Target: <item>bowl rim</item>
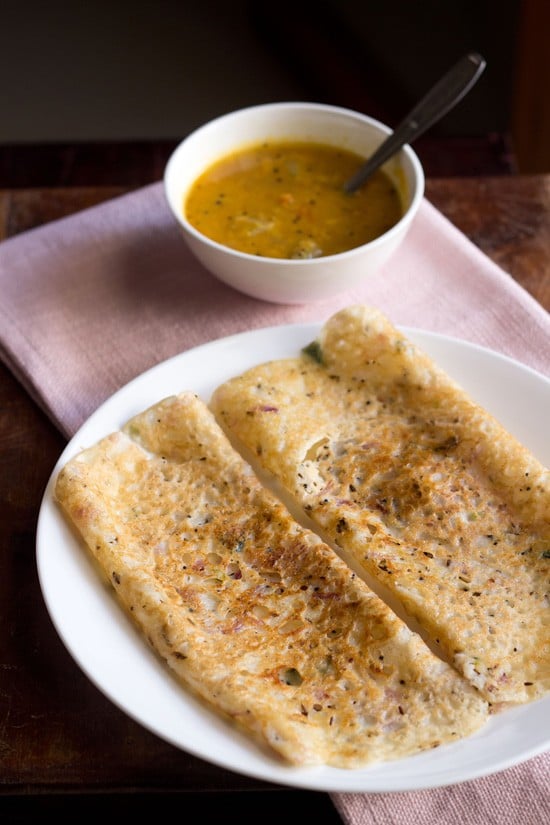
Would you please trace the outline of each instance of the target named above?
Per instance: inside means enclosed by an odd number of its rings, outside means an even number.
[[[341,252],[316,258],[301,259],[260,256],[240,251],[212,239],[199,231],[186,219],[183,211],[178,211],[170,195],[169,185],[178,156],[182,153],[189,142],[198,140],[206,131],[217,128],[225,122],[253,112],[303,109],[322,113],[342,115],[358,122],[362,122],[377,129],[386,135],[390,135],[393,131],[388,125],[370,116],[349,108],[330,104],[301,101],[279,101],[244,107],[221,114],[200,125],[179,142],[170,155],[164,169],[163,180],[164,193],[171,212],[182,229],[196,241],[216,252],[227,255],[236,260],[260,263],[265,266],[279,267],[285,264],[300,267],[311,267],[314,263],[324,262],[328,263],[338,260],[345,260],[386,243],[406,229],[414,218],[423,199],[425,191],[425,175],[420,159],[410,144],[405,144],[396,155],[405,154],[411,165],[415,184],[410,203],[400,219],[387,231],[368,242]]]

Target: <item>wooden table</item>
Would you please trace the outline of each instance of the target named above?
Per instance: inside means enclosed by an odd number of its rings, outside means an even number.
[[[340,822],[326,795],[278,788],[212,765],[166,744],[121,712],[85,677],[64,647],[50,621],[40,591],[35,562],[35,526],[44,488],[65,441],[12,375],[0,363],[0,555],[0,817],[17,809],[19,823],[27,810],[30,822],[44,812],[77,812],[144,813],[158,804],[158,792],[165,798],[183,794],[201,794],[201,816],[238,816],[241,825],[261,818],[264,822],[288,817],[305,799],[309,816],[319,816],[324,825]],[[514,176],[428,179],[426,196],[487,254],[522,284],[545,308],[550,309],[550,176]],[[0,240],[125,192],[128,188],[103,186],[0,190]]]

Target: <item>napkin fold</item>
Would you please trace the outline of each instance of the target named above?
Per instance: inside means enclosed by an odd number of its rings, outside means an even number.
[[[102,402],[142,371],[193,346],[237,332],[286,323],[324,321],[339,308],[362,301],[379,307],[394,323],[447,334],[489,347],[548,375],[550,364],[550,316],[513,278],[492,262],[425,199],[407,238],[380,273],[359,288],[332,300],[300,305],[269,304],[238,293],[215,279],[191,256],[166,205],[160,182],[0,243],[0,356],[64,435],[70,437]],[[344,822],[350,825],[391,825],[497,823],[504,825],[537,825],[550,822],[549,773],[550,752],[494,775],[435,790],[402,793],[330,794]]]
[[[493,776],[442,788],[411,792],[358,794],[347,793],[331,795],[333,802],[344,822],[350,825],[474,825],[542,825],[550,822],[550,788],[549,784],[550,754],[546,754]]]

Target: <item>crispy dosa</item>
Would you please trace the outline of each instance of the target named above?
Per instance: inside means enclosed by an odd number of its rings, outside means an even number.
[[[350,306],[329,318],[318,336],[298,357],[262,364],[222,384],[213,395],[211,409],[234,443],[270,476],[309,519],[326,541],[408,620],[418,623],[426,641],[485,697],[494,709],[539,698],[550,690],[550,487],[548,470],[496,420],[374,307]]]
[[[250,735],[258,745],[291,765],[325,764],[347,768],[403,757],[471,734],[486,722],[488,704],[470,684],[439,658],[315,533],[300,525],[274,495],[260,483],[249,466],[233,448],[203,401],[189,391],[163,400],[133,418],[126,426],[73,456],[58,475],[55,491],[60,506],[124,611],[182,686],[204,701],[206,706]]]

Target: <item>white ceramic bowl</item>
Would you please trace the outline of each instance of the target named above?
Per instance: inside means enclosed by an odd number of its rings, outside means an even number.
[[[283,102],[256,106],[235,111],[212,120],[193,132],[178,145],[169,159],[164,173],[164,187],[168,203],[189,247],[206,268],[223,282],[248,295],[271,302],[296,304],[326,299],[357,286],[375,274],[403,240],[419,208],[424,192],[424,173],[416,153],[407,145],[384,165],[384,170],[398,186],[404,202],[404,215],[391,229],[371,242],[339,254],[309,259],[285,259],[261,257],[240,252],[209,239],[194,228],[185,218],[183,205],[189,188],[203,171],[226,154],[264,140],[301,140],[336,145],[368,158],[390,132],[390,128],[367,116],[344,108],[305,102]]]

